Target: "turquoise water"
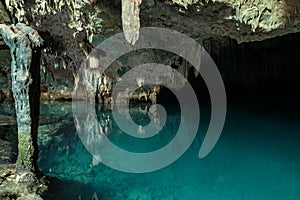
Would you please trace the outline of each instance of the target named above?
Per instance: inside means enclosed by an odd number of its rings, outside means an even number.
[[[225,127],[219,141],[211,153],[203,159],[198,158],[199,149],[208,124],[209,110],[201,108],[201,121],[197,137],[187,151],[175,162],[167,167],[157,171],[143,174],[134,174],[117,171],[102,164],[87,151],[76,132],[71,110],[71,103],[41,104],[41,118],[47,118],[47,123],[42,123],[40,127],[39,145],[40,151],[39,167],[45,174],[53,176],[59,179],[52,182],[48,192],[44,197],[48,199],[99,199],[104,200],[141,199],[157,199],[182,200],[195,199],[213,200],[217,199],[224,200],[234,199],[249,200],[265,200],[300,199],[300,124],[297,109],[291,106],[282,108],[262,106],[256,106],[249,104],[229,106]],[[128,139],[118,128],[112,119],[108,127],[111,134],[110,138],[115,144],[139,152],[149,150],[149,146],[154,145],[154,149],[161,147],[173,138],[176,133],[178,126],[180,112],[176,109],[171,107],[165,128],[155,140],[145,144],[135,143],[136,141]],[[142,110],[133,108],[132,116],[137,124],[147,124],[149,119],[143,112],[144,106]],[[106,109],[100,109],[98,115],[105,119],[110,115],[110,111]]]

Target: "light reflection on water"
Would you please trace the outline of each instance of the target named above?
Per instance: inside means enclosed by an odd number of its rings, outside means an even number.
[[[200,113],[204,123],[200,127],[198,135],[189,149],[182,157],[171,165],[158,171],[142,174],[136,174],[124,173],[107,167],[101,163],[101,158],[94,157],[87,151],[76,133],[71,110],[71,103],[41,105],[41,116],[51,119],[48,124],[41,125],[39,140],[40,154],[39,167],[46,174],[59,178],[62,182],[56,182],[50,188],[48,193],[45,197],[49,199],[91,199],[95,195],[100,199],[238,199],[298,199],[300,195],[300,158],[299,135],[300,125],[297,117],[290,120],[278,119],[268,116],[246,110],[231,108],[229,111],[225,128],[219,141],[214,150],[205,159],[199,160],[198,153],[205,130],[207,118]],[[119,146],[130,151],[142,152],[159,148],[171,140],[178,127],[178,110],[170,107],[166,125],[157,137],[144,143],[140,142],[124,134],[115,124],[108,108],[103,108],[97,114],[102,125],[104,134],[106,128],[110,139]],[[138,125],[145,125],[150,122],[143,106],[131,109],[131,116]]]

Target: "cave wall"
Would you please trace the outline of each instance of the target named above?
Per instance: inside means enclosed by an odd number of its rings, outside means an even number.
[[[299,34],[293,34],[274,38],[274,37],[292,32],[297,32],[299,28],[299,2],[293,0],[272,2],[259,0],[255,1],[227,1],[223,0],[211,1],[207,0],[199,1],[187,1],[175,0],[171,1],[149,0],[143,0],[140,6],[140,19],[141,27],[149,26],[166,27],[182,32],[195,39],[205,47],[219,67],[228,91],[241,90],[253,91],[274,88],[283,88],[287,85],[297,85],[299,81],[297,80],[298,74],[297,46]],[[107,0],[99,1],[78,1],[76,5],[71,1],[65,0],[58,2],[42,4],[35,4],[31,1],[19,0],[15,1],[0,1],[0,23],[8,24],[17,22],[22,20],[37,30],[45,41],[42,54],[41,69],[41,97],[47,99],[66,99],[71,98],[76,73],[82,61],[95,45],[104,39],[122,30],[121,13],[121,1],[111,1]],[[0,101],[11,100],[12,96],[10,91],[11,85],[9,76],[10,64],[10,57],[8,49],[0,39]],[[137,55],[129,55],[128,62],[121,61],[116,65],[122,70],[135,63],[141,63]],[[194,78],[193,82],[200,82],[199,78]],[[12,10],[15,6],[18,10]],[[22,10],[19,5],[23,5]]]
[[[299,70],[300,63],[298,50],[300,45],[300,33],[294,33],[262,41],[237,44],[237,42],[229,38],[222,40],[215,40],[213,37],[206,42],[210,44],[209,52],[213,59],[216,63],[222,75],[225,84],[227,95],[230,100],[239,100],[243,99],[247,101],[264,101],[268,104],[275,102],[295,103],[300,100],[300,68]],[[195,84],[202,83],[201,87],[205,87],[203,81],[198,79],[191,81]]]
[[[292,34],[264,41],[238,44],[236,41],[227,37],[211,38],[204,41],[203,45],[216,63],[222,75],[227,91],[239,91],[262,92],[281,91],[287,88],[293,89],[296,94],[300,84],[299,76],[300,78],[300,61],[298,58],[298,50],[300,43],[300,34]],[[72,72],[64,69],[56,69],[55,73],[52,74],[50,79],[47,80],[49,85],[57,85],[57,90],[50,95],[60,94],[52,97],[57,98],[69,98],[69,93],[61,93],[62,87],[71,92],[73,88],[73,82]],[[136,55],[129,55],[128,63],[118,63],[119,66],[128,66],[132,67],[152,60],[150,55],[145,52],[141,54],[142,58]],[[9,80],[9,63],[7,58],[5,68],[1,67],[1,79],[2,83],[0,87],[2,91],[9,94],[8,90]],[[8,50],[1,50],[0,55],[10,57]],[[160,63],[164,61],[163,54],[160,59]],[[197,77],[195,85],[198,81],[200,82]]]

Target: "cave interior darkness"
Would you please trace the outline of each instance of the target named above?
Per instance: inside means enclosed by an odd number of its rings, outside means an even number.
[[[240,103],[246,103],[270,105],[275,104],[284,106],[284,104],[298,104],[300,96],[300,63],[298,50],[300,46],[300,33],[294,33],[269,39],[264,41],[254,42],[250,42],[238,44],[233,40],[226,38],[231,41],[231,45],[221,49],[212,41],[210,55],[216,64],[220,72],[224,82],[229,104]],[[194,88],[198,96],[200,102],[209,102],[209,95],[205,84],[201,76],[194,78],[194,76],[189,76],[189,81]],[[159,95],[160,101],[166,101],[171,100],[167,89]]]

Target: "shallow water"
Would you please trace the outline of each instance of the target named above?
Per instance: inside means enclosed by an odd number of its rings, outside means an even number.
[[[208,124],[209,113],[205,108],[201,110],[201,121],[197,137],[187,151],[175,162],[167,167],[157,171],[143,174],[136,174],[121,172],[110,168],[104,165],[91,155],[85,147],[76,132],[72,114],[71,103],[41,104],[41,118],[49,117],[49,123],[41,125],[40,129],[39,144],[40,152],[39,167],[44,173],[59,178],[52,183],[48,192],[44,197],[48,199],[100,199],[104,200],[117,199],[206,199],[210,200],[219,199],[239,199],[248,200],[259,199],[263,200],[268,199],[278,200],[287,199],[300,199],[300,124],[296,107],[288,106],[279,108],[273,107],[246,105],[239,105],[229,106],[225,127],[219,141],[211,153],[203,159],[198,158],[199,149]],[[152,150],[148,147],[154,144],[154,149],[159,148],[168,142],[176,133],[178,126],[178,109],[171,108],[167,124],[159,136],[147,144],[141,143],[129,139],[117,128],[112,119],[109,130],[111,140],[116,144],[131,151],[141,152]],[[142,113],[136,112],[132,116],[137,123],[145,125],[149,119]],[[97,113],[104,118],[111,114],[108,109],[102,109]]]

